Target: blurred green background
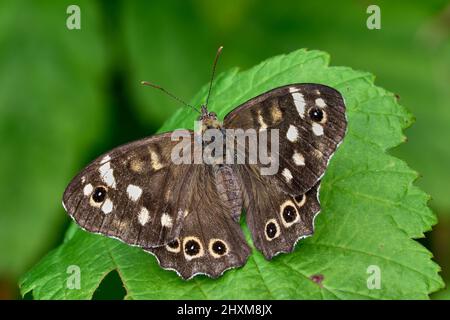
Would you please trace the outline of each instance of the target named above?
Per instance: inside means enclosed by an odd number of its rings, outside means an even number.
[[[417,183],[433,198],[430,204],[439,217],[439,223],[421,242],[429,248],[442,268],[442,276],[450,283],[450,131],[450,2],[441,0],[423,1],[258,1],[254,0],[220,1],[197,0],[193,1],[32,1],[1,0],[0,8],[0,298],[18,298],[17,279],[50,250],[60,243],[69,221],[61,205],[61,196],[68,182],[88,162],[99,154],[122,143],[154,133],[179,105],[159,92],[140,86],[139,81],[145,79],[162,85],[186,100],[190,99],[209,78],[212,60],[219,44],[225,47],[218,69],[223,71],[235,66],[245,69],[269,57],[302,48],[325,50],[331,55],[331,63],[368,71],[376,75],[376,84],[398,94],[401,103],[414,113],[417,122],[406,132],[409,141],[391,152],[404,160],[422,176]],[[118,278],[113,274],[108,276],[98,291],[97,298],[119,298],[123,291]],[[367,7],[375,3],[381,7],[381,30],[370,30],[366,27]],[[67,30],[67,6],[77,4],[81,10],[81,30]],[[450,299],[450,292],[445,289],[432,297]]]

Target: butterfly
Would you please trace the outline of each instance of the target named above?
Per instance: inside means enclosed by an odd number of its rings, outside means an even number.
[[[262,175],[263,163],[174,163],[172,153],[179,142],[173,139],[173,132],[162,133],[120,146],[100,156],[88,165],[70,182],[63,195],[63,206],[73,220],[84,230],[118,239],[130,245],[139,247],[156,256],[161,268],[173,270],[184,279],[189,279],[198,274],[204,274],[216,279],[228,269],[243,266],[252,252],[239,223],[242,209],[246,211],[246,221],[254,246],[269,260],[278,254],[292,252],[298,240],[313,234],[315,217],[320,212],[319,195],[320,181],[326,170],[330,159],[344,138],[347,126],[344,99],[338,91],[326,85],[310,83],[286,84],[251,99],[232,110],[221,122],[214,113],[207,110],[208,97],[200,112],[201,130],[216,129],[226,138],[230,129],[255,130],[259,132],[266,130],[277,130],[279,139],[277,154],[278,170],[272,175]],[[195,132],[190,130],[186,133],[193,138],[189,148],[195,143]],[[210,86],[210,93],[216,64],[221,48],[215,59]],[[248,146],[243,149],[248,156]],[[203,150],[207,145],[201,144]]]

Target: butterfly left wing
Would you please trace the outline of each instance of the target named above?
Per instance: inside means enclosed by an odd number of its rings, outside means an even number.
[[[189,201],[192,208],[184,219],[182,229],[178,237],[166,245],[144,249],[156,256],[161,267],[176,271],[183,279],[189,279],[198,274],[205,274],[215,279],[228,269],[244,265],[251,251],[245,240],[243,233],[238,222],[234,221],[232,208],[221,199],[215,180],[214,167],[206,165],[196,165],[193,174],[195,183],[191,185],[191,197]]]
[[[273,176],[281,189],[292,195],[304,194],[316,184],[322,177],[334,152],[343,139],[346,131],[347,123],[345,112],[345,104],[342,96],[338,91],[328,86],[317,84],[292,84],[271,90],[246,102],[229,113],[224,120],[224,127],[228,129],[255,129],[256,131],[267,130],[268,134],[268,150],[273,150],[270,139],[271,129],[277,129],[279,133],[279,150],[277,156],[279,163],[279,170]],[[257,163],[259,168],[265,167],[261,163]]]

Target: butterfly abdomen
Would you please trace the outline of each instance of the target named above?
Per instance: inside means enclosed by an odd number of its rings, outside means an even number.
[[[217,189],[222,201],[227,204],[231,211],[233,219],[238,222],[239,220],[242,208],[242,196],[240,187],[239,182],[231,167],[227,165],[222,165],[214,167],[215,175],[215,180]]]

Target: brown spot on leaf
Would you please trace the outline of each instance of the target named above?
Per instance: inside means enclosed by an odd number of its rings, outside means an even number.
[[[322,285],[323,279],[324,281],[324,275],[322,274],[316,274],[311,276],[310,275],[310,279],[321,287]]]

